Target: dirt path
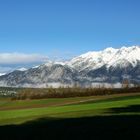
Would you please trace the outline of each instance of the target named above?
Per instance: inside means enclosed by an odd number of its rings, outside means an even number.
[[[38,104],[26,105],[20,105],[20,104],[16,106],[10,107],[11,106],[6,106],[0,107],[0,111],[9,110],[24,109],[38,108],[47,107],[63,106],[75,104],[84,103],[92,101],[99,101],[107,99],[112,99],[118,97],[133,96],[140,95],[140,93],[130,93],[126,94],[118,94],[112,95],[96,96],[91,96],[90,99],[85,99],[86,97],[85,98],[83,97],[79,100],[77,97],[77,101],[71,101],[73,100],[58,102],[59,103],[53,102],[48,103],[44,104],[39,103],[41,104],[36,103]],[[31,100],[27,101],[30,102],[30,101]],[[12,100],[11,102],[13,102]]]

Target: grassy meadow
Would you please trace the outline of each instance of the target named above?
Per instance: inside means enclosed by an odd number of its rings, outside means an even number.
[[[12,100],[9,98],[0,98],[0,135],[5,137],[6,140],[12,137],[15,139],[21,139],[21,134],[23,139],[27,138],[34,139],[86,139],[87,136],[90,139],[102,139],[103,137],[110,138],[120,138],[121,136],[130,137],[139,137],[140,127],[140,93],[132,93],[126,94],[118,94],[97,96],[62,98],[55,98],[32,100]],[[34,135],[38,135],[35,138]]]

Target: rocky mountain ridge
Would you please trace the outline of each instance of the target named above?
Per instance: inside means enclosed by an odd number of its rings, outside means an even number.
[[[89,52],[74,58],[69,61],[65,62],[55,62],[49,61],[44,64],[28,69],[23,68],[12,72],[5,75],[0,76],[0,86],[25,87],[46,87],[51,86],[55,87],[64,86],[73,86],[77,84],[81,86],[96,86],[101,84],[112,85],[112,84],[117,85],[122,83],[123,79],[128,79],[130,83],[135,84],[139,84],[140,82],[140,47],[138,46],[133,46],[129,47],[123,47],[119,49],[109,48],[106,49],[102,51],[99,51]]]

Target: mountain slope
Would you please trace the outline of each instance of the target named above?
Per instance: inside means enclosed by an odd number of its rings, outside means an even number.
[[[52,85],[59,86],[62,84],[72,84],[73,81],[76,80],[77,75],[75,74],[79,74],[73,69],[68,67],[69,66],[64,66],[57,64],[53,64],[51,65],[40,65],[40,66],[36,68],[32,68],[28,70],[24,71],[21,71],[17,70],[13,72],[6,75],[0,77],[0,85],[3,86],[12,86],[29,87],[46,87],[47,85],[52,83]]]
[[[133,47],[123,47],[120,49],[108,48],[102,51],[94,52],[89,52],[85,54],[84,54],[72,59],[72,60],[67,63],[70,66],[80,71],[84,70],[85,69],[90,69],[94,70],[100,68],[105,65],[108,67],[117,67],[115,66],[125,67],[127,65],[127,61],[128,62],[134,66],[138,65],[137,64],[140,60],[140,47],[136,46],[131,46]]]
[[[78,84],[84,86],[90,86],[95,84],[96,83],[110,83],[108,84],[117,83],[121,83],[125,77],[126,78],[129,79],[130,83],[135,83],[139,84],[140,82],[140,47],[136,46],[131,46],[133,47],[123,47],[119,49],[109,48],[106,49],[102,51],[94,52],[89,52],[85,54],[78,56],[67,62],[53,62],[49,61],[45,64],[26,70],[25,69],[17,70],[11,73],[1,76],[0,77],[0,85],[3,86],[10,86],[31,87],[42,87],[51,86],[58,87],[63,85],[64,86],[72,86],[76,84]]]

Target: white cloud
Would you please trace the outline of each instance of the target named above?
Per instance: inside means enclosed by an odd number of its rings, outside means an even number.
[[[32,63],[45,62],[47,58],[47,56],[45,56],[38,54],[31,54],[17,53],[0,53],[0,64],[5,64],[3,65],[10,64],[27,64]]]

